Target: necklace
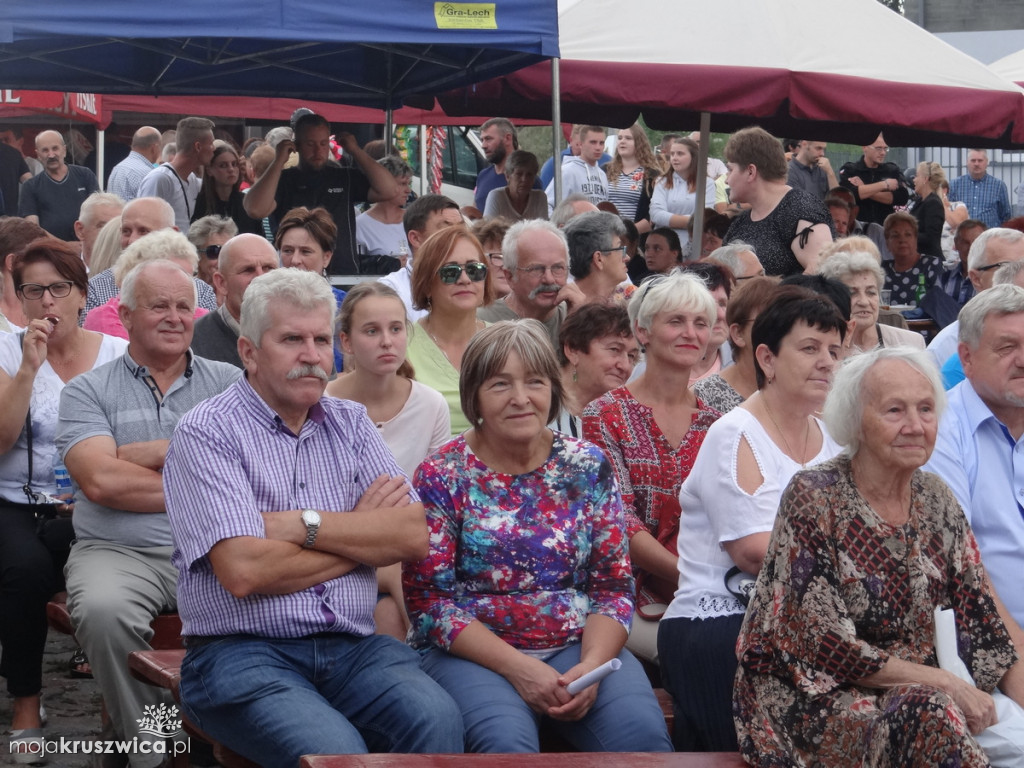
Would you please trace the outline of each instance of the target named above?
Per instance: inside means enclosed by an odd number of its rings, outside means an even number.
[[[784,442],[787,454],[801,465],[801,468],[806,468],[806,461],[801,460],[792,449],[787,438],[776,420],[766,398],[762,397],[761,399],[764,404],[765,409],[772,423]],[[806,454],[809,438],[809,422],[805,420],[805,434],[804,439],[803,452],[798,455],[802,457]]]
[[[438,339],[427,326],[430,321],[429,315],[421,324],[421,325],[449,363],[458,370],[458,366],[455,366],[441,342]],[[476,323],[474,333],[483,327],[482,321],[477,320]]]

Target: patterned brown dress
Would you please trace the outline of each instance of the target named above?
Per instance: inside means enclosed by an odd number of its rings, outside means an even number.
[[[963,713],[948,695],[928,686],[907,685],[885,690],[858,687],[855,682],[880,670],[890,656],[935,667],[933,609],[939,605],[956,609],[960,653],[979,687],[989,692],[1018,658],[987,589],[976,541],[952,493],[937,476],[919,471],[913,477],[910,521],[901,527],[888,524],[871,509],[852,482],[849,457],[841,457],[795,475],[784,495],[765,562],[738,641],[740,660],[734,692],[734,713],[741,751],[748,763],[758,766],[943,766],[947,768],[990,765],[969,731]]]

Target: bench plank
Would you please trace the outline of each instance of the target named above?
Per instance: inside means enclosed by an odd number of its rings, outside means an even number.
[[[411,755],[383,754],[355,755],[307,755],[300,760],[300,768],[484,768],[551,768],[552,754],[539,753],[535,754]],[[745,768],[746,764],[738,753],[559,753],[557,760],[559,768],[669,768]]]

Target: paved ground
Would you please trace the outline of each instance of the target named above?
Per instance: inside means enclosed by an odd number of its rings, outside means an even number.
[[[97,684],[91,679],[72,679],[68,674],[68,662],[75,648],[72,638],[50,630],[48,637],[43,666],[43,701],[48,714],[48,724],[44,729],[46,740],[59,741],[62,737],[69,741],[92,741],[100,738],[100,722],[101,698]],[[9,764],[8,743],[11,718],[11,700],[4,687],[4,695],[0,695],[0,726],[2,730],[0,741],[0,752],[4,764]],[[52,768],[87,768],[93,764],[89,755],[68,755],[54,754],[45,763]],[[196,755],[203,763],[208,760]]]

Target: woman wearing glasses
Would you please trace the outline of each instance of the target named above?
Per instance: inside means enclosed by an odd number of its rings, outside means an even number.
[[[0,400],[6,405],[0,412],[0,643],[3,649],[2,670],[13,698],[12,753],[19,748],[25,752],[42,741],[40,703],[42,657],[47,631],[45,604],[63,585],[62,570],[73,534],[69,517],[73,506],[68,496],[56,497],[55,466],[59,461],[54,443],[61,390],[71,378],[115,359],[127,349],[126,341],[79,328],[79,319],[87,298],[87,274],[77,251],[67,244],[49,237],[32,241],[13,261],[13,280],[28,324],[23,333],[2,335],[0,342]],[[15,762],[34,762],[37,754],[13,754]],[[41,526],[41,521],[56,515],[63,516]]]
[[[643,282],[627,305],[632,330],[647,354],[645,372],[627,385],[611,390],[583,410],[583,437],[599,445],[611,461],[621,488],[629,538],[629,554],[637,579],[637,610],[627,647],[641,658],[657,662],[657,622],[671,600],[677,583],[676,544],[680,516],[679,491],[692,466],[709,427],[720,415],[707,407],[689,389],[690,372],[704,357],[718,312],[715,300],[699,276],[677,272]]]
[[[220,248],[240,232],[233,220],[217,215],[211,215],[195,219],[189,229],[187,235],[188,239],[195,247],[199,257],[197,276],[208,285],[213,286],[213,273],[218,269]],[[218,306],[223,303],[224,295],[217,295]]]
[[[412,299],[414,308],[427,311],[427,315],[414,324],[408,341],[407,358],[416,372],[417,380],[438,391],[445,397],[450,410],[452,435],[460,434],[471,427],[460,406],[459,379],[463,354],[472,337],[486,325],[476,317],[477,309],[493,300],[493,289],[481,244],[464,226],[452,226],[429,236],[417,253],[411,284]]]

